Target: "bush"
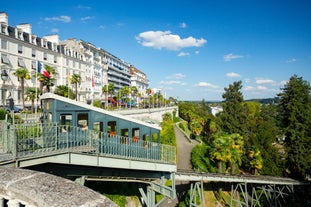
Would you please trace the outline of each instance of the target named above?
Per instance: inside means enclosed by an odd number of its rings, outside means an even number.
[[[181,130],[185,131],[184,125],[182,123],[178,123],[180,124],[178,125]]]
[[[0,110],[0,120],[5,120],[6,111],[2,108]]]

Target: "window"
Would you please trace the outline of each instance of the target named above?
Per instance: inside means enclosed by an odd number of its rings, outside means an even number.
[[[57,63],[57,56],[54,56],[54,63]]]
[[[8,66],[12,68],[12,66],[6,54],[2,54],[1,57],[1,62],[8,65]]]
[[[18,53],[21,54],[23,53],[23,46],[20,44],[18,44]]]
[[[23,68],[27,68],[26,67],[22,58],[18,58],[18,66]]]
[[[1,33],[6,34],[6,26],[2,25],[1,26]]]
[[[72,121],[72,114],[61,114],[60,117],[60,132],[62,133],[71,131]]]
[[[36,57],[36,49],[32,48],[32,57]]]
[[[87,130],[88,128],[88,114],[86,113],[80,113],[82,114],[78,114],[78,118],[77,123],[78,121],[77,126],[79,127],[83,130]]]
[[[107,125],[108,125],[107,132],[108,132],[110,136],[116,136],[117,132],[116,134],[116,125],[117,127],[116,121],[109,121]]]
[[[44,53],[44,58],[42,59],[47,60],[47,53]]]
[[[37,69],[36,65],[36,61],[33,60],[31,66],[32,64],[32,69],[36,70]]]
[[[6,50],[7,50],[7,40],[3,39],[1,41],[1,49]]]

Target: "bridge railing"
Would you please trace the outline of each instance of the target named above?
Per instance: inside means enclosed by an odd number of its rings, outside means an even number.
[[[115,135],[116,136],[111,136],[107,133],[91,130],[84,130],[79,127],[64,125],[59,125],[56,123],[44,123],[42,124],[37,122],[35,123],[30,123],[8,124],[5,127],[5,123],[1,129],[2,133],[0,143],[0,147],[2,144],[2,153],[10,154],[14,158],[20,158],[36,156],[45,156],[43,155],[65,152],[78,152],[98,155],[108,157],[113,157],[125,159],[138,160],[172,164],[176,164],[176,147],[147,141],[139,139]]]

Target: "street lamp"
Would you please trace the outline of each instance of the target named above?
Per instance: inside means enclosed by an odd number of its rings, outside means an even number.
[[[4,69],[2,69],[1,74],[1,78],[3,82],[2,89],[2,102],[4,108],[5,105],[5,82],[6,82],[8,78],[8,74],[6,70]]]

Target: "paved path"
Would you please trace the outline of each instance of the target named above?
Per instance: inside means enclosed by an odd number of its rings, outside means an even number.
[[[193,148],[197,143],[197,141],[193,140],[191,140],[191,143],[189,140],[179,128],[178,130],[178,127],[174,125],[175,132],[176,136],[177,146],[178,154],[178,158],[177,169],[180,170],[190,170],[192,169],[191,164],[191,153]]]
[[[191,170],[191,153],[193,148],[198,142],[194,140],[193,139],[191,143],[189,140],[184,134],[178,127],[174,125],[174,128],[176,136],[178,158],[177,169],[180,170]],[[190,189],[189,184],[189,182],[176,182],[176,190],[177,198],[173,200],[169,199],[168,199],[159,206],[164,207],[176,207],[178,203],[178,200],[182,200],[186,194],[187,190]]]

